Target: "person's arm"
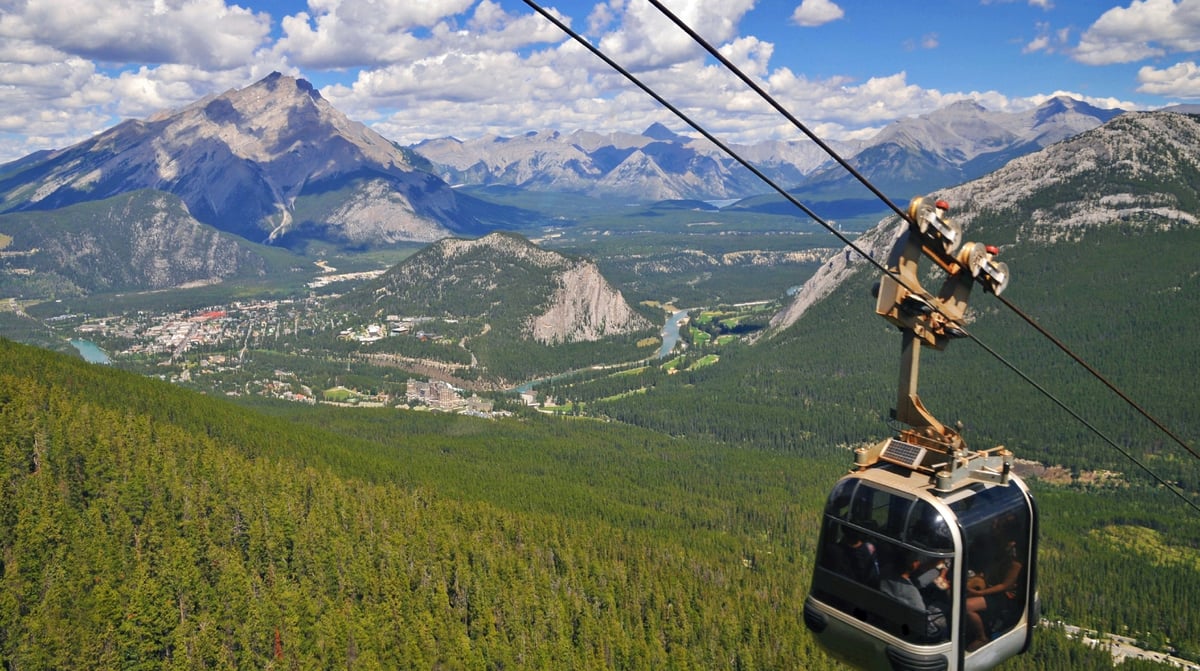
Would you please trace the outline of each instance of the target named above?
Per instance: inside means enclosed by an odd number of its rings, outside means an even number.
[[[1015,588],[1022,568],[1022,563],[1013,560],[1009,565],[1008,570],[1002,582],[986,587],[985,589],[971,592],[973,595],[984,596],[992,594],[1001,593],[1011,590]]]

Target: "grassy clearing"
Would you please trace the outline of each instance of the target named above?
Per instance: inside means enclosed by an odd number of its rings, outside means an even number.
[[[628,397],[637,394],[645,394],[647,390],[644,388],[638,388],[603,398],[597,400],[601,402],[612,401]]]
[[[351,390],[344,387],[336,387],[323,391],[324,400],[335,402],[347,402],[354,398],[358,398],[359,394]]]
[[[1127,525],[1109,525],[1102,528],[1093,530],[1091,536],[1125,553],[1131,553],[1145,558],[1152,565],[1162,567],[1181,567],[1195,571],[1200,571],[1200,549],[1170,544],[1163,534],[1153,529],[1141,526]]]
[[[684,362],[684,357],[680,355],[661,365],[662,370],[672,371],[678,370]]]
[[[619,377],[636,376],[648,370],[648,366],[639,367],[616,372],[611,374],[610,377]]]

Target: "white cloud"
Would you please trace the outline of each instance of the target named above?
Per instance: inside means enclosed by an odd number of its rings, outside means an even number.
[[[457,28],[443,23],[469,8],[474,0],[379,0],[369,3],[353,0],[310,0],[308,12],[302,12],[280,19],[284,36],[275,44],[275,51],[301,66],[317,68],[335,68],[384,65],[408,59],[429,51],[427,45],[411,33],[414,29],[440,27],[443,35]],[[485,0],[485,13],[493,6]]]
[[[840,19],[844,16],[844,11],[836,4],[830,0],[802,0],[801,4],[793,11],[791,19],[795,24],[804,27],[816,27]]]
[[[4,90],[4,104],[0,116],[0,133],[6,134],[0,140],[0,161],[42,149],[64,146],[89,137],[98,129],[111,124],[112,119],[104,108],[112,99],[111,94],[105,91],[105,77],[97,73],[92,63],[81,58],[62,55],[62,60],[57,62],[20,63],[8,61],[0,62],[0,90]]]
[[[1172,97],[1191,99],[1200,98],[1200,67],[1194,62],[1189,61],[1176,64],[1164,69],[1158,69],[1148,66],[1142,67],[1138,72],[1138,79],[1141,84],[1138,88],[1139,92]]]
[[[1056,30],[1047,22],[1039,22],[1035,25],[1039,34],[1022,48],[1022,53],[1027,54],[1039,52],[1054,53],[1069,49],[1068,45],[1071,31],[1069,27]]]
[[[735,40],[719,48],[719,52],[748,76],[755,77],[764,75],[768,73],[769,62],[774,50],[774,45],[769,42],[765,42],[753,37],[743,37]]]
[[[263,44],[270,30],[269,19],[265,14],[255,14],[238,6],[226,5],[223,0],[178,0],[168,3],[157,0],[128,0],[118,3],[77,2],[73,0],[27,0],[0,15],[0,36],[8,40],[25,40],[66,53],[106,63],[188,63],[208,68],[227,68],[243,64]]]
[[[607,54],[619,55],[619,63],[633,71],[664,67],[704,56],[701,48],[681,29],[650,3],[636,2],[625,7],[618,26],[602,36],[596,43]],[[701,0],[684,3],[676,1],[663,3],[676,16],[711,44],[717,46],[736,36],[736,27],[742,16],[753,7],[753,0]],[[594,12],[591,25],[600,25]],[[671,4],[684,6],[672,8]]]
[[[327,87],[322,94],[337,106],[358,119],[373,119],[372,126],[388,137],[405,144],[450,133],[462,137],[494,134],[511,136],[533,129],[616,131],[637,131],[657,121],[687,132],[692,131],[643,92],[596,60],[594,56],[571,42],[519,59],[508,53],[503,61],[464,55],[444,56],[435,62],[399,64],[360,74],[352,87]],[[732,61],[763,77],[765,87],[809,126],[832,138],[842,139],[872,132],[899,116],[927,112],[963,96],[927,90],[907,83],[905,73],[871,79],[856,85],[842,78],[813,80],[795,75],[785,68],[766,73],[766,64],[774,45],[745,37],[722,47]],[[723,68],[698,58],[636,73],[649,86],[720,138],[736,142],[770,139],[776,133],[799,140],[798,131],[782,124],[778,113]]]
[[[1043,34],[1035,38],[1024,46],[1022,49],[1022,53],[1032,53],[1040,51],[1048,51],[1050,48],[1050,39],[1049,35]]]
[[[1079,62],[1090,65],[1103,65],[1133,62],[1174,52],[1186,52],[1200,50],[1200,0],[1133,0],[1128,8],[1119,7],[1108,10],[1090,27],[1084,32],[1074,53],[1074,58]]]
[[[490,0],[482,0],[467,24],[471,36],[478,48],[497,50],[517,49],[526,46],[536,44],[556,43],[562,40],[564,35],[560,29],[536,14],[527,14],[514,16],[504,11],[500,5]]]
[[[403,144],[441,136],[513,135],[543,129],[636,132],[657,121],[687,133],[684,124],[541,16],[488,0],[308,0],[305,11],[276,17],[278,41],[268,44],[269,19],[229,3],[255,0],[127,0],[99,10],[91,2],[66,4],[66,0],[0,0],[0,89],[6,94],[0,112],[0,162],[43,148],[68,146],[128,118],[141,118],[255,81],[273,70],[310,78],[337,108]],[[843,140],[869,135],[896,118],[929,112],[967,95],[996,110],[1030,108],[1033,99],[1011,99],[998,92],[943,92],[910,84],[898,65],[866,80],[834,76],[810,79],[772,62],[784,48],[739,28],[756,4],[763,15],[766,3],[749,0],[663,0],[672,10],[824,138]],[[651,5],[641,0],[589,0],[568,3],[580,16],[559,15],[712,132],[731,143],[778,138],[801,139],[800,134]],[[1147,20],[1148,29],[1123,36],[1102,16],[1081,46],[1105,39],[1116,45],[1145,44],[1160,50],[1185,43],[1182,33],[1174,39],[1151,15],[1185,23],[1200,0],[1133,0],[1128,11]],[[1179,66],[1165,70],[1142,69],[1142,92],[1182,95],[1196,75]],[[799,25],[818,25],[844,16],[837,4],[807,0],[790,15]],[[1070,33],[1039,23],[1039,35],[1025,51],[1061,52]],[[938,35],[912,30],[911,49],[938,47]],[[771,9],[784,24],[790,4]],[[112,60],[127,53],[129,66]]]
[[[920,49],[926,50],[935,49],[939,46],[940,40],[937,33],[926,33],[917,38],[910,38],[905,40],[902,46],[907,51],[914,51]]]

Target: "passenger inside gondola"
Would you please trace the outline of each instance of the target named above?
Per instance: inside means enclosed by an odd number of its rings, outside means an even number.
[[[965,607],[971,638],[966,650],[972,651],[987,643],[995,633],[1006,631],[1017,621],[1024,606],[1020,593],[1023,582],[1023,555],[1014,536],[1015,520],[1003,519],[994,523],[994,535],[978,539],[980,543],[972,549],[972,562],[988,561],[988,565],[974,572],[980,579],[968,581]]]
[[[846,486],[839,487],[831,497],[826,512],[823,548],[817,562],[831,576],[814,587],[827,602],[856,618],[914,643],[928,644],[950,640],[948,622],[952,611],[951,582],[954,543],[946,522],[934,507],[924,502],[897,495],[849,481]]]
[[[903,637],[920,642],[934,642],[945,639],[948,629],[947,607],[950,601],[946,592],[949,586],[946,576],[947,568],[943,561],[924,559],[915,552],[907,551],[903,555],[892,574],[882,579],[880,587],[881,591],[895,599],[912,612],[920,615],[917,627],[902,627]]]
[[[880,575],[877,550],[875,544],[864,538],[861,533],[853,529],[846,529],[843,544],[846,559],[845,564],[853,578],[863,584],[876,588],[880,582]]]

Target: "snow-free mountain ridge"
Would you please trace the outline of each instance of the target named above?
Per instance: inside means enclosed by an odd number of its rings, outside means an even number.
[[[640,134],[542,131],[515,137],[490,136],[471,140],[444,138],[422,142],[411,147],[434,164],[435,171],[450,183],[474,185],[500,184],[541,191],[569,191],[601,197],[620,197],[629,201],[742,198],[770,192],[771,188],[707,140],[676,133],[656,123]],[[881,130],[873,139],[859,143],[827,143],[841,156],[884,188],[907,193],[948,186],[986,174],[1009,160],[1103,124],[1122,111],[1100,109],[1070,98],[1059,96],[1030,111],[1015,113],[990,111],[972,101],[961,101],[929,114],[897,121]],[[797,132],[798,140],[736,145],[730,147],[776,183],[788,189],[832,193],[863,190],[826,153]]]
[[[388,244],[403,241],[430,241],[456,233],[480,230],[480,224],[464,207],[463,199],[433,174],[421,169],[424,161],[334,108],[306,81],[274,73],[257,83],[204,99],[178,110],[160,113],[144,120],[129,120],[72,147],[37,154],[0,168],[0,212],[55,209],[143,189],[154,189],[179,196],[196,220],[255,242],[281,242],[296,238],[319,238],[354,244]]]

